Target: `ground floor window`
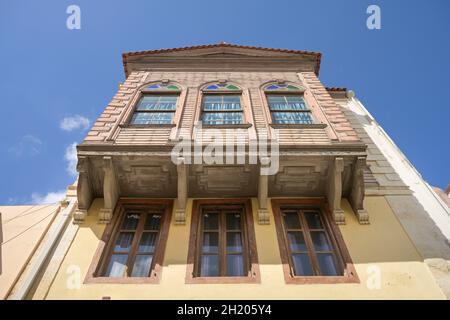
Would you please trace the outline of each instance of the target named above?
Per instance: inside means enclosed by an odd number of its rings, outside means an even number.
[[[197,200],[194,204],[188,262],[189,266],[187,281],[212,282],[256,281],[259,274],[257,270],[257,262],[256,247],[250,201],[226,199],[222,200]]]
[[[101,245],[97,252],[91,277],[108,282],[120,281],[144,281],[156,278],[161,269],[170,221],[171,211],[171,201],[165,200],[130,200],[120,200],[115,211],[113,219],[105,231]]]
[[[327,281],[336,282],[351,281],[356,280],[356,274],[338,228],[334,223],[324,203],[319,200],[280,200],[272,200],[277,230],[279,245],[287,279],[303,282]]]

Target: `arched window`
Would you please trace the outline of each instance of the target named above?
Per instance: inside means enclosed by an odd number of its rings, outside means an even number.
[[[175,113],[177,107],[177,103],[181,90],[180,86],[167,82],[157,83],[151,84],[141,89],[142,94],[134,110],[133,116],[130,121],[130,125],[168,125],[172,124]]]
[[[275,83],[267,85],[266,85],[264,89],[266,91],[300,91],[302,90],[298,87],[293,85],[280,83],[273,84]]]
[[[200,119],[204,125],[233,125],[244,124],[244,116],[241,98],[242,89],[235,85],[225,82],[219,82],[217,83],[209,84],[202,89],[203,97],[201,106],[202,110]]]
[[[303,97],[304,88],[300,86],[280,82],[267,84],[263,88],[266,96],[271,118],[271,124],[312,124],[314,123],[311,111]]]

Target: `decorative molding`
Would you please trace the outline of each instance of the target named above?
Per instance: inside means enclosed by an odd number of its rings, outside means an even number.
[[[249,188],[251,173],[250,165],[235,166],[219,165],[215,166],[199,165],[196,168],[195,173],[197,184],[197,188],[202,192],[209,193],[232,192],[234,193],[239,190],[243,190]]]
[[[284,194],[297,195],[305,192],[322,193],[322,185],[326,177],[326,168],[320,163],[312,164],[314,163],[305,163],[302,165],[297,165],[303,163],[298,161],[298,164],[291,163],[287,164],[280,160],[280,170],[273,179],[273,185],[271,185],[271,189],[278,195]]]
[[[175,224],[180,225],[184,225],[186,222],[186,209],[188,194],[188,166],[184,157],[179,157],[177,160],[177,172],[178,176],[177,189],[177,197],[178,207],[175,213]]]
[[[76,209],[73,215],[75,224],[82,224],[84,221],[88,210],[92,202],[93,198],[93,191],[92,184],[90,178],[90,167],[91,167],[89,158],[84,156],[78,156],[77,170],[79,174],[77,186],[77,196],[78,204]]]
[[[325,123],[304,124],[283,124],[273,123],[269,123],[270,127],[271,127],[275,129],[323,129],[327,127],[327,124]]]
[[[171,192],[172,186],[176,181],[172,179],[173,175],[173,170],[170,170],[171,166],[168,164],[163,164],[162,161],[155,162],[147,161],[148,165],[141,159],[145,158],[138,158],[142,160],[122,160],[118,165],[118,178],[121,186],[122,196],[141,196],[145,197],[152,196],[159,196]]]
[[[327,196],[329,208],[332,214],[336,224],[345,224],[345,217],[344,212],[341,208],[342,188],[342,175],[344,168],[344,161],[342,157],[336,157],[332,162],[329,169],[327,189]]]
[[[354,212],[356,215],[360,224],[369,224],[369,217],[368,213],[364,208],[363,203],[365,191],[364,180],[364,169],[366,166],[366,157],[357,157],[355,162],[353,166],[353,174],[351,190],[349,200]]]
[[[103,156],[103,167],[104,173],[103,188],[104,206],[99,212],[99,223],[109,223],[111,220],[113,212],[120,194],[118,179],[116,175],[116,171],[113,162],[112,157],[108,156]]]
[[[261,158],[259,177],[258,190],[258,224],[270,224],[269,214],[267,209],[268,193],[268,175],[262,175],[262,169],[270,167],[270,158],[266,157]]]

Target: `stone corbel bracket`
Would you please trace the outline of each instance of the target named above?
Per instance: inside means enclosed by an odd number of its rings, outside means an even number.
[[[78,204],[73,216],[75,224],[82,224],[84,221],[88,210],[91,204],[93,199],[93,195],[92,184],[91,185],[89,170],[90,172],[90,161],[88,157],[84,156],[78,156],[77,170],[79,174],[77,186],[77,196]]]
[[[103,156],[103,167],[104,173],[103,188],[104,206],[99,212],[99,223],[106,224],[110,222],[113,214],[114,209],[119,198],[120,194],[119,184],[115,168],[112,157],[108,156]]]
[[[328,202],[330,210],[337,225],[338,224],[345,224],[345,217],[344,212],[341,208],[342,188],[342,175],[344,168],[344,161],[342,157],[337,157],[333,159],[329,172],[328,176],[327,195]]]
[[[180,156],[177,160],[177,172],[178,176],[177,191],[177,197],[178,207],[175,212],[175,225],[184,225],[186,222],[186,210],[188,195],[188,172],[189,168],[184,158]]]
[[[349,200],[353,210],[356,215],[358,220],[360,224],[369,224],[369,214],[364,208],[363,204],[365,192],[364,181],[364,169],[366,166],[366,157],[357,157],[353,166],[352,184],[351,189]]]
[[[270,157],[264,157],[260,159],[260,170],[258,188],[258,223],[264,225],[270,224],[269,212],[267,207],[268,197],[268,174],[262,174],[262,171],[265,167],[266,169],[270,167]]]

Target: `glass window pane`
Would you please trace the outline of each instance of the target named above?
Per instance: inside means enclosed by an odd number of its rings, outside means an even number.
[[[219,260],[217,255],[203,255],[201,259],[201,263],[200,276],[219,276]]]
[[[222,103],[222,100],[223,96],[221,95],[205,95],[203,98],[204,103]]]
[[[174,95],[164,95],[160,97],[159,102],[167,102],[176,103],[177,99],[178,96]]]
[[[279,86],[273,84],[268,86],[264,89],[267,90],[275,90],[279,89]]]
[[[268,98],[269,105],[282,105],[286,104],[286,101],[284,96],[280,95],[269,95]]]
[[[226,214],[226,220],[227,230],[240,230],[241,228],[241,214],[239,213],[230,213]]]
[[[148,214],[150,215],[147,215],[144,227],[145,230],[159,230],[161,218],[161,215],[152,214]]]
[[[236,95],[224,95],[223,98],[224,103],[238,103],[239,105],[240,101],[240,96]]]
[[[230,95],[205,95],[203,101],[203,110],[209,111],[232,110],[241,110],[240,96]]]
[[[218,213],[205,213],[203,216],[203,229],[206,230],[218,230]]]
[[[312,276],[313,272],[310,260],[308,254],[293,254],[292,257],[294,264],[294,272],[295,276]]]
[[[318,231],[312,231],[310,234],[316,251],[331,251],[332,249],[330,245],[326,236],[325,232],[321,231],[317,232]]]
[[[143,96],[138,103],[136,107],[136,110],[150,110],[154,109],[159,100],[159,96],[155,96],[151,95],[153,96]]]
[[[242,234],[239,232],[227,232],[226,243],[227,241],[227,252],[232,252],[239,253],[243,251],[242,246]]]
[[[301,229],[301,227],[299,219],[297,212],[284,212],[283,215],[285,226],[286,229]]]
[[[270,110],[307,110],[307,107],[305,102],[303,98],[299,96],[268,96],[268,99]]]
[[[272,112],[272,118],[274,123],[279,124],[313,124],[313,122],[311,116],[309,112]]]
[[[227,255],[227,266],[226,275],[229,276],[245,276],[244,267],[244,260],[242,255]]]
[[[329,253],[318,253],[317,256],[321,273],[321,275],[328,276],[335,276],[339,275],[336,267],[333,255]]]
[[[217,112],[213,113],[203,113],[202,116],[202,120],[203,124],[210,125],[232,124],[242,124],[243,122],[242,117],[242,113],[240,112]]]
[[[291,251],[295,252],[302,251],[307,251],[307,249],[304,237],[302,232],[288,232],[287,234],[290,247]]]
[[[106,277],[122,277],[125,275],[126,269],[126,264],[128,257],[128,255],[124,254],[120,255],[116,254],[112,254],[111,258],[106,271],[105,274]]]
[[[153,253],[155,250],[155,246],[157,237],[157,233],[155,232],[144,232],[141,237],[138,248],[138,252],[143,253]]]
[[[306,104],[303,98],[298,96],[286,96],[287,104],[287,109],[290,110],[307,110]]]
[[[151,265],[153,256],[151,255],[137,255],[134,262],[132,271],[131,276],[132,277],[148,277],[149,275]]]
[[[142,97],[137,106],[136,110],[142,111],[140,110],[175,110],[176,108],[177,96],[156,96],[150,95],[152,96],[146,96]]]
[[[147,113],[139,112],[135,112],[132,117],[131,124],[171,124],[174,114],[174,112],[153,112]]]
[[[219,240],[218,239],[218,232],[205,232],[203,235],[203,245],[202,252],[205,253],[217,253],[218,251]]]
[[[136,230],[139,221],[140,215],[137,213],[128,213],[130,214],[126,214],[121,228],[123,230]]]
[[[320,216],[318,212],[305,212],[305,217],[307,221],[308,227],[311,229],[323,229],[323,226],[321,221]]]
[[[134,234],[133,232],[121,232],[118,236],[113,251],[116,252],[129,252],[133,240]]]

